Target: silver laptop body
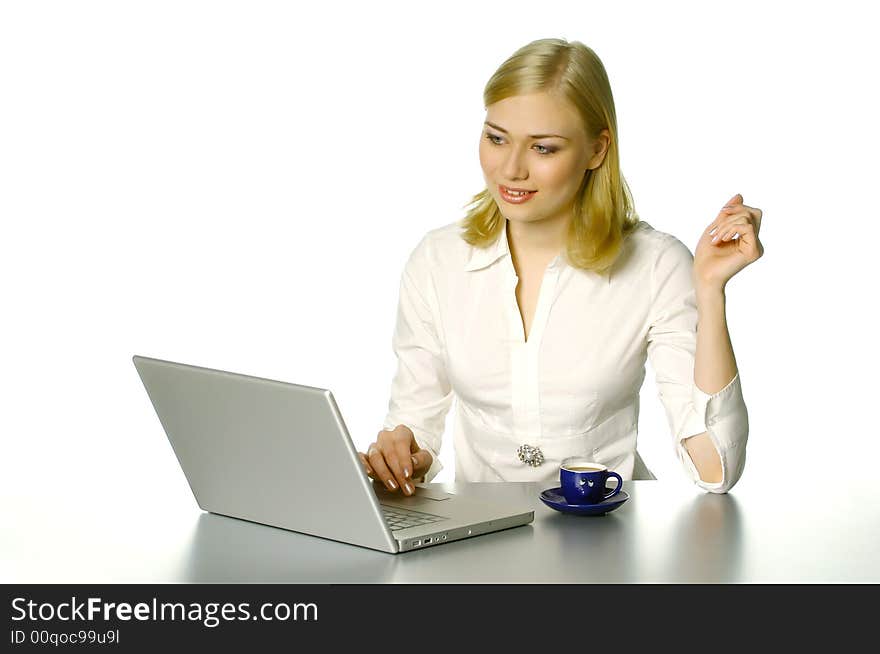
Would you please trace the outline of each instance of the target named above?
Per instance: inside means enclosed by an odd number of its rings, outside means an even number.
[[[392,493],[366,475],[333,396],[329,390],[135,355],[133,362],[201,510],[392,553],[413,550],[527,524],[535,518],[531,508],[475,501],[418,484],[414,496]]]

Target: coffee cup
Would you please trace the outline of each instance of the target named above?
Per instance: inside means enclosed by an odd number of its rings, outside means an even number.
[[[569,504],[597,504],[618,494],[622,487],[623,481],[621,476],[617,473],[609,470],[607,466],[600,463],[593,462],[581,457],[570,457],[563,460],[560,469],[560,481],[563,496]],[[617,487],[612,490],[606,489],[606,480],[610,477],[617,478]]]

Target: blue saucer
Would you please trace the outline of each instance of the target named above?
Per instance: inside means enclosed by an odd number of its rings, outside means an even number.
[[[549,507],[560,512],[578,515],[603,515],[618,508],[629,499],[629,495],[623,490],[614,496],[597,504],[569,504],[563,495],[560,487],[555,487],[541,492],[540,497],[541,501]]]

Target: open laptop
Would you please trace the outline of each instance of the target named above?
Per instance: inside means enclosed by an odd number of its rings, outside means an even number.
[[[527,507],[474,501],[417,483],[412,497],[389,491],[366,475],[333,396],[329,390],[135,355],[133,362],[201,510],[391,553],[409,551],[531,523],[535,512]]]

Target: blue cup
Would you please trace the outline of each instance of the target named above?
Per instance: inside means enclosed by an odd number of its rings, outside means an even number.
[[[618,494],[622,488],[623,480],[618,473],[608,470],[607,466],[599,463],[589,461],[581,457],[570,457],[563,460],[560,469],[560,480],[562,493],[569,504],[597,504]],[[617,487],[611,491],[606,488],[606,480],[610,477],[617,478]]]

